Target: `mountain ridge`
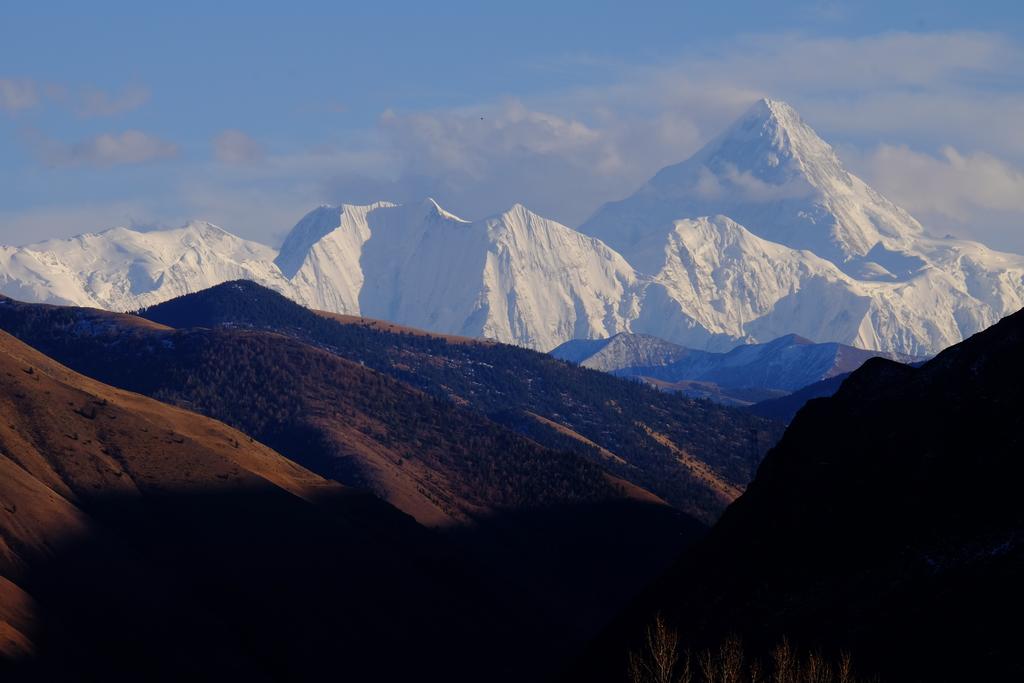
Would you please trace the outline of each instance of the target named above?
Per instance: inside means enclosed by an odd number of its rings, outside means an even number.
[[[834,150],[807,125],[799,114],[785,102],[763,98],[750,107],[745,114],[686,161],[662,169],[635,195],[640,198],[676,201],[675,205],[661,207],[666,214],[658,220],[663,223],[671,219],[726,214],[741,224],[758,227],[758,233],[770,241],[798,249],[807,249],[839,264],[867,254],[879,241],[890,240],[892,245],[904,243],[909,235],[922,233],[922,227],[911,216],[881,196],[844,168]],[[602,208],[581,229],[592,232],[629,254],[627,245],[612,238],[616,230],[605,227]],[[792,214],[784,221],[754,212],[754,205],[779,200],[780,211]],[[810,197],[816,198],[818,210],[801,215],[789,211],[791,202],[800,202]],[[858,206],[835,201],[845,195],[855,195],[868,210],[859,215]],[[730,211],[708,209],[720,205],[725,195],[734,195]],[[826,230],[800,230],[796,226],[814,224],[827,218]]]
[[[360,320],[326,318],[256,284],[242,281],[224,284],[140,311],[140,317],[176,328],[248,329],[290,336],[412,386],[436,398],[473,411],[555,451],[573,451],[617,477],[638,485],[703,520],[714,519],[730,498],[722,493],[743,487],[763,453],[778,435],[778,425],[769,421],[749,419],[744,413],[668,394],[584,368],[572,367],[547,355],[512,346],[468,342],[404,328],[396,330]]]
[[[787,104],[764,99],[687,161],[663,169],[630,198],[607,204],[578,230],[541,217],[519,204],[481,220],[465,221],[430,199],[402,206],[389,203],[317,207],[298,222],[277,251],[197,221],[184,228],[143,233],[126,229],[18,247],[0,247],[0,291],[19,299],[132,310],[238,277],[255,280],[307,306],[339,314],[369,316],[440,333],[489,338],[547,351],[570,339],[608,337],[620,332],[652,334],[692,348],[721,351],[794,332],[818,342],[837,342],[880,351],[920,355],[933,354],[1024,306],[1024,256],[996,252],[978,243],[928,237],[918,221],[844,169],[833,149]]]
[[[711,382],[732,389],[758,389],[792,392],[835,376],[848,374],[872,357],[882,357],[905,363],[919,362],[924,359],[875,351],[871,351],[836,343],[817,343],[795,334],[788,334],[764,343],[738,346],[727,352],[712,352],[690,349],[652,336],[621,333],[605,340],[579,342],[571,341],[553,350],[550,355],[588,367],[626,377],[633,377],[670,383],[685,381]]]
[[[1021,457],[1020,405],[1024,397],[1024,310],[943,352],[917,368],[874,357],[849,376],[831,397],[811,400],[797,414],[781,441],[769,452],[746,492],[728,509],[706,539],[684,557],[591,652],[585,671],[571,680],[621,680],[626,649],[640,645],[644,628],[658,612],[694,648],[734,633],[763,653],[786,636],[794,646],[851,652],[860,670],[903,681],[1017,680],[1023,673],[1012,624],[1023,607],[1019,579],[1024,562],[1024,507],[1018,491],[1024,467]]]
[[[292,551],[311,553],[345,577],[344,551],[303,546],[303,538],[319,537],[361,554],[367,566],[386,573],[395,561],[391,543],[405,550],[404,560],[426,570],[425,535],[408,517],[383,502],[312,473],[240,431],[212,419],[82,376],[7,334],[0,331],[0,409],[5,417],[0,439],[0,534],[4,538],[0,555],[0,632],[0,670],[35,672],[25,680],[50,680],[81,676],[118,680],[136,678],[159,656],[165,674],[203,677],[235,670],[256,673],[267,660],[297,646],[270,615],[283,607],[264,594],[268,574],[278,575],[277,590],[304,601],[297,579],[307,560],[289,551],[283,537],[292,534]],[[247,618],[259,621],[267,649],[257,654],[237,636]],[[454,597],[453,591],[424,571],[411,581]],[[233,605],[240,594],[261,604],[262,617]],[[344,606],[372,619],[367,602],[349,597]],[[338,605],[339,594],[326,586],[320,597]],[[275,567],[274,553],[288,557],[294,568]],[[205,599],[203,586],[217,586],[219,601]],[[245,531],[237,510],[260,532]],[[173,654],[184,642],[190,651],[186,659]],[[240,567],[224,572],[225,557]],[[289,667],[297,672],[303,665],[295,660]]]
[[[181,664],[221,672],[210,651],[227,653],[231,665],[279,672],[282,679],[307,679],[342,656],[347,676],[406,681],[414,669],[456,680],[525,680],[538,671],[552,671],[688,543],[703,533],[707,525],[619,476],[572,427],[591,433],[569,414],[550,427],[528,418],[536,432],[524,434],[470,407],[468,389],[486,381],[492,399],[507,408],[528,383],[495,382],[486,375],[504,354],[533,357],[533,367],[505,367],[502,372],[530,378],[565,370],[564,364],[525,349],[460,341],[445,359],[446,338],[332,321],[252,282],[222,284],[201,305],[192,298],[181,309],[209,324],[173,327],[123,313],[17,302],[0,296],[0,325],[70,366],[99,380],[147,394],[136,399],[203,422],[214,415],[226,422],[218,445],[236,460],[253,437],[275,446],[280,461],[332,492],[340,480],[360,489],[315,498],[342,517],[319,519],[313,510],[276,520],[275,495],[240,490],[229,467],[211,472],[212,488],[181,492],[167,484],[190,476],[191,462],[171,467],[156,502],[161,515],[154,521],[135,499],[102,489],[97,492],[108,518],[129,533],[126,542],[65,547],[32,576],[54,576],[46,597],[67,625],[60,647],[85,649],[75,657],[49,656],[39,661],[83,673],[143,666],[183,642],[190,646]],[[21,389],[0,393],[5,417],[35,406],[61,417],[39,450],[59,460],[66,451],[107,447],[76,424],[125,431],[150,450],[123,455],[137,468],[186,448],[189,435],[134,426],[101,404],[67,400],[44,385],[29,401]],[[748,452],[746,425],[771,426],[759,419],[709,430],[704,415],[723,417],[722,412],[695,407],[691,425],[674,425],[673,411],[683,404],[599,375],[594,398],[582,387],[573,398],[603,407],[607,380],[654,400],[646,421],[669,444],[702,445],[680,438],[680,426],[717,439],[739,439],[709,471],[732,483],[734,455],[750,458],[739,481],[744,483],[760,454]],[[407,373],[414,364],[458,366],[433,393],[376,370],[361,358],[344,358],[339,350],[382,351],[388,342]],[[204,611],[191,600],[174,600],[193,583],[202,589],[198,594],[250,647],[241,652],[201,630]],[[306,324],[339,331],[351,344],[303,341],[294,333]],[[0,369],[0,380],[36,385],[42,369],[18,364]],[[690,480],[698,489],[691,506],[715,517],[723,504],[706,485]],[[624,400],[626,417],[616,423],[595,419],[631,448],[633,401]],[[359,519],[369,506],[384,509],[400,533],[393,539],[383,524]],[[277,306],[279,330],[259,329],[238,312],[264,316]],[[18,524],[32,521],[22,500],[0,508],[0,525],[11,513]],[[75,468],[99,472],[122,486],[132,478],[94,465],[107,463],[102,457]],[[22,620],[0,608],[0,633],[8,626],[21,634]],[[0,468],[9,449],[12,422],[5,421],[0,437]],[[565,396],[539,391],[564,414],[570,405]],[[140,565],[130,555],[139,545],[157,561]],[[484,354],[484,362],[457,355],[465,346]],[[172,656],[161,669],[178,678],[179,662]],[[508,646],[521,651],[512,661],[499,656]],[[108,592],[120,611],[103,612]],[[109,636],[122,611],[132,617]],[[163,570],[182,578],[184,583],[161,580]],[[677,461],[668,452],[660,461],[667,469]],[[175,639],[164,634],[180,626],[187,632]],[[73,531],[73,517],[61,518],[63,528]],[[345,534],[358,536],[360,545],[347,545]],[[396,647],[409,657],[387,657]],[[192,636],[209,643],[194,647]]]

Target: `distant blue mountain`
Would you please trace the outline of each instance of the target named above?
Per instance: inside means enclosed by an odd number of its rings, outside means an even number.
[[[901,362],[915,362],[918,358],[865,350],[838,343],[815,343],[797,335],[787,335],[763,344],[742,345],[724,353],[692,350],[652,336],[623,333],[604,340],[571,341],[550,352],[555,357],[620,376],[641,378],[663,388],[702,393],[710,398],[742,403],[794,392],[809,385],[851,372],[873,357],[882,357]],[[757,391],[767,392],[758,397]]]

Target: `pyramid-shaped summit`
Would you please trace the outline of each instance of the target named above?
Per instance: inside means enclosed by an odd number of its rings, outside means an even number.
[[[799,195],[801,190],[808,190],[830,179],[848,182],[848,176],[831,147],[785,102],[761,98],[743,116],[686,162],[668,167],[657,174],[649,184],[651,190],[667,198],[688,191],[692,170],[706,167],[724,180],[744,189],[738,175],[745,174],[770,186],[786,186],[794,181],[806,183],[808,187],[792,187],[792,194]]]
[[[605,205],[581,228],[632,258],[655,236],[667,234],[673,220],[719,215],[728,216],[761,237],[795,249],[807,249],[851,272],[860,272],[863,258],[877,246],[887,251],[903,252],[923,229],[915,219],[845,169],[832,148],[787,103],[764,98],[685,162],[664,168],[630,198]]]
[[[835,341],[860,347],[918,355],[932,353],[966,337],[1024,305],[1024,257],[994,252],[977,243],[931,238],[914,218],[845,169],[833,149],[787,103],[763,98],[685,162],[664,168],[629,198],[603,206],[581,229],[617,249],[638,272],[651,277],[652,284],[643,292],[643,305],[631,328],[696,348],[723,348],[738,341],[763,341],[794,332],[818,342]]]

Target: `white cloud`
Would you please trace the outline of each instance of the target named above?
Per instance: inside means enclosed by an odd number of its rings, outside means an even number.
[[[178,153],[177,145],[137,130],[129,130],[118,134],[107,133],[70,145],[53,140],[36,138],[36,145],[44,161],[51,166],[78,166],[83,165],[105,167],[127,164],[137,164],[176,157]]]
[[[693,46],[673,61],[653,66],[599,64],[606,82],[446,109],[383,112],[376,126],[319,148],[271,154],[241,131],[224,131],[213,140],[216,163],[193,164],[165,184],[183,214],[225,222],[225,226],[264,240],[288,228],[304,207],[327,201],[415,200],[429,194],[455,212],[472,219],[499,211],[516,202],[571,225],[579,224],[603,202],[627,196],[662,167],[683,160],[730,123],[759,96],[789,100],[827,140],[841,144],[855,171],[917,215],[932,231],[948,230],[1006,246],[1015,240],[1008,227],[1024,224],[1024,209],[1011,195],[1021,196],[1018,170],[1024,166],[1024,91],[1018,78],[1024,67],[1021,43],[1000,34],[963,31],[939,33],[893,33],[855,38],[815,37],[792,34],[740,36],[713,46]],[[176,146],[138,132],[98,137],[77,145],[42,145],[43,158],[54,164],[114,165],[174,156]],[[730,183],[754,194],[768,190],[739,175]],[[832,12],[834,3],[824,1],[819,8]]]
[[[399,173],[392,185],[399,198],[422,192],[448,199],[452,209],[471,216],[494,212],[517,200],[572,225],[581,221],[603,201],[623,197],[664,166],[685,159],[759,97],[767,95],[791,101],[828,140],[872,145],[893,138],[935,148],[950,144],[979,153],[1004,149],[1024,156],[1024,90],[1012,78],[1024,68],[1022,46],[999,34],[964,31],[926,34],[893,33],[857,38],[821,38],[787,34],[742,37],[710,50],[694,51],[659,67],[607,67],[615,76],[609,83],[464,108],[425,112],[385,113],[380,126]],[[337,196],[346,197],[345,181],[333,185]],[[756,189],[736,178],[736,183],[755,193]]]
[[[918,145],[940,147],[945,144],[953,144],[961,148],[976,148],[1024,157],[1024,129],[1019,122],[1024,119],[1024,89],[993,92],[976,90],[959,86],[915,91],[869,92],[853,97],[811,99],[802,110],[809,120],[826,130],[862,140],[913,141]]]
[[[951,146],[944,147],[939,158],[914,151],[905,146],[881,145],[869,159],[871,177],[896,197],[911,210],[925,210],[957,220],[968,220],[976,210],[1024,211],[1024,173],[992,155],[984,153],[964,155]]]
[[[431,194],[467,217],[477,217],[503,210],[520,200],[539,212],[569,223],[581,221],[601,202],[630,192],[660,164],[678,160],[673,150],[682,147],[692,151],[700,133],[688,119],[662,112],[635,122],[610,111],[596,112],[589,119],[528,106],[520,100],[508,99],[471,108],[404,113],[386,111],[380,118],[378,131],[391,161],[388,174],[378,186],[400,202]],[[330,185],[335,195],[347,199],[351,176],[343,175]]]
[[[177,222],[185,222],[188,218],[201,217],[230,231],[272,246],[279,246],[286,234],[300,218],[323,201],[316,187],[301,183],[283,186],[245,183],[225,185],[211,185],[196,181],[187,181],[177,188],[184,214]]]
[[[248,135],[241,131],[230,129],[223,131],[213,139],[214,156],[219,161],[231,164],[251,164],[263,160],[264,152],[262,146]]]
[[[853,161],[857,170],[881,191],[920,219],[935,232],[953,232],[958,236],[974,238],[998,247],[1024,253],[1024,171],[990,154],[979,152],[965,155],[949,145],[937,156],[915,151],[905,146],[881,145],[871,153]]]
[[[755,202],[769,202],[806,197],[813,192],[813,188],[802,178],[795,178],[779,185],[768,184],[747,171],[741,172],[735,166],[730,164],[723,171],[721,178],[706,167],[700,168],[693,190],[701,199],[715,199],[727,197]]]
[[[975,32],[891,33],[855,38],[825,38],[788,34],[741,36],[725,43],[684,54],[674,61],[656,66],[619,66],[613,83],[569,90],[539,101],[541,107],[559,109],[605,108],[619,113],[681,110],[702,124],[710,124],[709,117],[731,114],[763,95],[792,100],[804,110],[819,103],[833,103],[836,109],[883,95],[922,96],[930,103],[938,95],[954,100],[976,96],[989,82],[1003,80],[1012,85],[1024,63],[1024,52],[1019,44],[999,34]],[[890,121],[898,121],[906,100],[899,100],[889,113]],[[855,125],[861,113],[853,111],[842,122]]]
[[[149,89],[139,86],[131,86],[118,93],[112,93],[96,88],[82,88],[74,90],[64,85],[52,83],[42,83],[26,78],[0,78],[0,111],[16,112],[35,108],[45,104],[57,105],[85,117],[102,117],[111,116],[136,109],[146,103],[150,97]]]
[[[489,166],[500,158],[560,155],[572,155],[584,150],[593,152],[593,144],[600,141],[600,134],[579,121],[528,109],[516,99],[477,109],[399,114],[387,110],[380,118],[380,125],[394,147],[407,157],[407,162],[415,172],[429,168],[452,174],[479,177],[486,173]]]

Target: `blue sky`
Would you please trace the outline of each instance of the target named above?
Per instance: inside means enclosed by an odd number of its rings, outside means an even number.
[[[663,165],[684,159],[759,95],[789,100],[835,146],[850,167],[922,219],[931,231],[978,238],[1002,248],[1024,251],[1024,38],[1024,12],[1017,3],[671,2],[456,2],[298,3],[276,6],[260,3],[174,3],[159,11],[131,3],[8,3],[0,23],[0,242],[17,244],[119,225],[163,226],[201,217],[263,242],[276,243],[301,215],[316,204],[435,196],[446,208],[473,219],[518,202],[575,226],[603,201],[627,195]]]

